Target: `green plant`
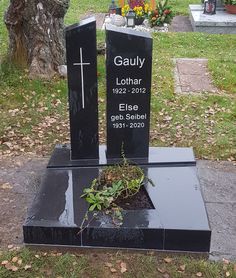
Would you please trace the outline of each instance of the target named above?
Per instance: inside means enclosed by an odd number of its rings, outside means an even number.
[[[151,11],[149,15],[149,22],[151,26],[151,27],[158,26],[163,26],[165,22],[169,24],[172,20],[174,16],[174,14],[172,10],[171,11],[171,6],[168,5],[168,0],[163,0],[165,1],[159,1],[155,10]]]
[[[84,193],[81,197],[85,199],[89,204],[89,211],[102,210],[117,207],[116,202],[119,198],[125,199],[134,195],[138,193],[140,189],[143,184],[145,177],[143,170],[139,167],[135,165],[130,165],[125,158],[121,164],[107,167],[103,170],[98,178],[93,180],[90,188],[84,189]]]
[[[224,1],[225,5],[236,5],[236,0],[226,0]]]

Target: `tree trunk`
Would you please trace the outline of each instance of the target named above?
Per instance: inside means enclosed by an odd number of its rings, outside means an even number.
[[[9,34],[9,54],[11,61],[19,65],[28,67],[30,76],[33,77],[50,78],[57,72],[58,66],[65,63],[64,26],[64,17],[68,8],[70,0],[10,0],[10,4],[5,14],[5,21]]]

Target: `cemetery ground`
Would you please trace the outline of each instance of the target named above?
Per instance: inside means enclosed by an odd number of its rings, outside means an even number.
[[[153,59],[151,145],[156,146],[193,146],[197,158],[212,160],[229,160],[226,164],[226,173],[229,166],[231,172],[235,166],[236,150],[235,104],[236,88],[236,35],[210,35],[198,33],[159,33],[154,35],[154,55]],[[16,166],[16,171],[33,158],[38,158],[33,162],[38,165],[34,170],[39,172],[43,170],[46,159],[42,156],[49,156],[55,144],[69,142],[67,102],[67,85],[64,79],[55,78],[49,81],[43,80],[29,80],[26,71],[15,68],[3,60],[6,52],[7,33],[1,21],[0,26],[0,58],[2,62],[0,74],[0,108],[1,112],[0,131],[0,148],[1,166],[4,171]],[[162,255],[151,252],[147,254],[138,253],[95,251],[64,254],[46,251],[41,252],[25,249],[15,250],[11,245],[15,234],[14,227],[3,227],[4,244],[0,244],[0,277],[112,277],[164,277],[235,277],[236,267],[234,263],[230,263],[226,260],[216,263],[187,256]],[[213,79],[213,84],[220,90],[214,94],[203,93],[198,95],[174,95],[173,58],[207,58],[210,73]],[[25,216],[26,207],[30,198],[34,193],[39,182],[36,177],[28,192],[22,191],[26,196],[11,191],[13,181],[10,176],[8,181],[2,181],[0,175],[0,198],[5,202],[0,205],[5,218],[14,218],[10,222],[20,226]],[[67,25],[75,22],[79,16],[88,12],[101,12],[106,10],[110,1],[82,1],[79,6],[76,1],[71,1],[71,6],[66,19]],[[98,55],[98,62],[100,130],[100,142],[105,144],[105,80],[104,55]],[[172,1],[172,5],[178,14],[187,14],[187,6],[195,1]],[[1,19],[8,1],[5,0],[0,3],[0,13]],[[104,42],[104,33],[100,31],[97,38],[100,43]],[[31,175],[30,168],[27,175]],[[20,174],[18,178],[20,184]]]

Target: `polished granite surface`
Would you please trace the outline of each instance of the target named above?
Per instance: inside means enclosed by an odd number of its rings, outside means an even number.
[[[145,159],[144,158],[138,159],[132,159],[133,162],[141,165],[156,166],[165,166],[196,165],[196,162],[192,148],[176,147],[149,147],[149,157]],[[70,160],[70,155],[71,152],[69,143],[64,145],[56,145],[50,160],[48,164],[48,168],[80,167],[99,166],[109,165],[118,163],[121,160],[115,159],[106,159],[106,145],[99,145],[99,159],[94,159]]]
[[[83,224],[82,232],[80,228],[84,219],[88,206],[86,202],[80,198],[84,187],[88,187],[93,179],[98,176],[99,172],[102,168],[94,167],[89,167],[61,169],[47,169],[46,176],[29,212],[24,227],[24,239],[26,244],[47,244],[70,245],[87,247],[91,246],[102,247],[136,248],[145,249],[174,250],[204,252],[208,252],[210,247],[210,237],[211,233],[205,208],[194,166],[187,167],[144,167],[144,169],[155,184],[155,187],[146,184],[146,189],[151,199],[155,209],[143,210],[123,210],[124,221],[121,227],[115,225],[110,217],[101,213],[95,217],[90,213],[88,223]]]

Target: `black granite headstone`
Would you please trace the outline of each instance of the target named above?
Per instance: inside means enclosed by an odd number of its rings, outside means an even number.
[[[147,158],[149,150],[149,140],[150,108],[151,79],[152,65],[152,39],[149,33],[139,32],[129,29],[123,29],[111,26],[107,26],[106,31],[106,35],[107,55],[106,59],[107,75],[107,158],[120,158],[122,148],[127,158]]]
[[[98,112],[97,89],[97,62],[96,39],[96,23],[95,18],[90,18],[80,22],[80,24],[75,24],[66,28],[66,40],[67,62],[69,97],[70,123],[71,147],[71,160],[84,159],[98,159],[99,148],[98,143]]]

